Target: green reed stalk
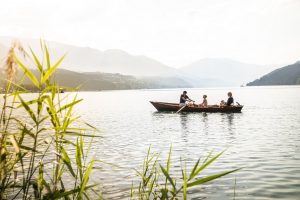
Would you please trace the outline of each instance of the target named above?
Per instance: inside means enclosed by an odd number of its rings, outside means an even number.
[[[31,55],[25,53],[31,60],[36,68],[39,72],[38,76],[34,75],[31,69],[27,66],[16,56],[15,47],[10,50],[9,59],[9,72],[14,72],[13,67],[19,66],[23,72],[23,76],[32,83],[38,93],[29,99],[23,97],[24,92],[29,92],[21,86],[23,79],[18,82],[13,82],[17,79],[7,79],[7,85],[0,117],[0,199],[27,199],[31,198],[40,199],[89,199],[93,189],[98,184],[90,184],[89,178],[95,162],[95,159],[87,159],[90,146],[86,150],[84,147],[84,138],[90,137],[92,142],[93,134],[87,134],[87,132],[95,132],[96,129],[89,125],[82,129],[78,120],[80,117],[73,114],[74,107],[82,100],[76,96],[70,101],[66,100],[70,93],[61,98],[59,94],[60,87],[53,82],[53,77],[57,68],[63,60],[64,56],[51,66],[50,57],[47,45],[41,41],[41,45],[43,54],[43,58],[39,59],[34,52],[30,49]],[[69,150],[76,149],[76,155],[70,155]]]
[[[171,160],[172,144],[168,156],[166,168],[162,165],[157,162],[158,156],[157,154],[152,154],[149,149],[146,158],[144,162],[142,171],[137,171],[137,175],[141,178],[139,186],[132,185],[131,192],[131,199],[176,199],[180,198],[187,199],[189,189],[220,178],[228,174],[229,174],[237,171],[241,169],[236,169],[223,172],[217,174],[204,177],[200,177],[199,175],[203,170],[209,166],[221,156],[224,152],[224,151],[220,153],[215,156],[211,157],[211,154],[208,155],[202,164],[200,164],[200,159],[198,159],[193,168],[191,172],[187,172],[185,162],[181,167],[182,176],[174,178],[170,172],[171,166]],[[154,156],[156,158],[153,160]]]

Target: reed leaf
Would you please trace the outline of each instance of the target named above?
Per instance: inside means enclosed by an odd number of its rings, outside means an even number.
[[[97,128],[94,126],[93,126],[90,124],[86,122],[84,122],[84,124],[96,131],[99,131],[98,128]]]
[[[77,167],[79,171],[80,180],[83,181],[82,161],[81,158],[82,158],[80,144],[79,145],[79,140],[77,137],[76,148],[76,153],[75,158],[76,156],[76,161]]]
[[[19,100],[20,100],[22,105],[25,109],[33,121],[37,124],[38,124],[36,116],[32,110],[31,109],[26,103],[20,95],[18,95]]]
[[[44,41],[44,48],[46,56],[47,68],[48,71],[51,67],[50,60],[50,56],[47,45]]]
[[[17,144],[19,149],[30,151],[30,152],[41,153],[41,151],[36,150],[33,148],[28,146]],[[13,145],[13,143],[6,141],[6,145],[14,146]]]
[[[89,165],[86,171],[85,172],[83,180],[80,191],[79,195],[83,193],[86,189],[87,182],[88,182],[91,171],[93,167],[95,161],[93,159],[89,164]]]
[[[64,148],[63,146],[61,149],[63,161],[66,165],[69,171],[73,177],[76,177],[74,170],[73,170],[70,157],[69,158],[68,154]]]
[[[34,85],[38,88],[40,88],[40,86],[39,82],[32,72],[15,56],[14,57],[14,58],[17,64],[22,68],[24,72]]]
[[[38,187],[40,191],[41,193],[43,189],[44,172],[44,165],[42,159],[39,164],[39,168],[38,179]]]
[[[59,134],[64,134],[72,136],[77,136],[92,137],[100,137],[102,136],[97,136],[90,134],[86,134],[81,132],[67,131],[66,132],[62,132]]]
[[[84,145],[83,138],[81,135],[79,138],[80,144],[80,148],[82,157],[84,157],[84,150],[83,152]]]
[[[224,172],[214,175],[213,175],[203,178],[197,180],[187,184],[187,187],[191,187],[205,183],[216,179],[226,175],[237,171],[241,169],[237,169],[233,170]]]
[[[192,179],[192,177],[196,176],[194,174],[199,164],[200,160],[201,159],[198,159],[192,170],[188,179],[188,181]]]
[[[169,174],[171,160],[172,146],[171,144],[168,156],[167,167],[167,171]]]
[[[30,50],[36,64],[36,65],[38,68],[42,76],[41,77],[43,76],[44,72],[43,66],[42,65],[36,55],[30,47]]]
[[[14,148],[16,153],[18,154],[20,152],[20,148],[16,140],[15,136],[10,134],[9,137]]]
[[[60,112],[68,108],[71,108],[76,104],[82,101],[84,99],[79,99],[81,100],[77,100],[70,103],[62,107],[58,110],[56,111],[59,112]]]
[[[217,154],[217,155],[206,162],[197,169],[191,177],[190,175],[190,179],[191,179],[198,175],[200,171],[201,172],[203,170],[217,159],[225,152],[223,150],[221,153]]]
[[[183,199],[186,200],[187,198],[187,183],[186,170],[186,166],[185,164],[183,171],[182,169],[183,179]]]
[[[81,189],[82,188],[78,187],[76,188],[68,191],[62,192],[58,192],[53,195],[53,199],[58,199],[66,197],[70,195],[73,195],[79,193]],[[92,188],[98,185],[99,184],[91,184],[93,185],[89,185],[85,187],[85,190],[91,189]]]
[[[55,71],[57,67],[58,67],[65,57],[65,55],[63,56],[54,64],[55,65],[49,68],[48,69],[44,76],[43,77],[41,83],[42,83],[46,82],[49,78]],[[48,58],[47,60],[47,63],[50,62],[50,59],[48,62]],[[47,48],[46,51],[47,52],[48,52]]]
[[[160,168],[163,173],[168,180],[171,184],[173,188],[174,192],[176,190],[176,186],[173,180],[170,176],[166,169],[161,165],[160,164]]]
[[[38,99],[33,99],[35,100],[26,101],[25,103],[29,106],[30,105],[38,102]],[[16,107],[19,108],[20,108],[24,105],[20,104],[20,105]]]

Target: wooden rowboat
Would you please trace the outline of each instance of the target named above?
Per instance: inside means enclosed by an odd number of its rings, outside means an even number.
[[[210,105],[207,107],[199,107],[196,105],[194,106],[187,106],[180,112],[215,112],[234,113],[241,112],[241,111],[243,107],[242,105],[234,106],[228,106],[220,107],[217,105]],[[181,108],[178,103],[157,102],[155,102],[149,101],[158,111],[172,111],[176,112],[177,111]]]

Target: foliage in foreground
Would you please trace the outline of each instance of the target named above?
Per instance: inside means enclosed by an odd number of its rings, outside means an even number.
[[[6,61],[7,84],[0,114],[0,199],[80,199],[101,198],[95,190],[96,184],[91,184],[89,178],[96,160],[87,158],[92,143],[93,135],[87,135],[88,131],[96,131],[91,125],[84,126],[78,125],[81,117],[74,115],[73,109],[81,101],[75,94],[69,102],[70,95],[66,94],[60,94],[60,87],[55,84],[53,76],[57,68],[63,60],[64,56],[51,66],[49,52],[47,46],[41,42],[41,47],[43,54],[42,60],[31,50],[30,55],[17,45],[12,46]],[[171,147],[166,167],[158,163],[158,156],[151,153],[149,148],[148,153],[144,161],[143,168],[138,174],[141,179],[139,185],[131,189],[131,198],[146,199],[170,199],[187,198],[187,190],[193,187],[214,180],[237,170],[226,171],[215,175],[199,178],[199,174],[212,163],[224,153],[222,152],[212,158],[210,154],[201,165],[200,160],[196,162],[191,172],[187,172],[185,165],[181,168],[182,178],[173,177],[170,172],[171,164]],[[23,71],[23,78],[31,81],[38,93],[24,95],[27,91],[22,86],[22,80],[17,83],[15,79],[18,65]],[[20,51],[33,61],[34,65],[39,71],[39,76],[35,76],[30,69],[17,58],[15,50]],[[85,144],[86,138],[90,138],[90,142]]]
[[[171,163],[171,159],[172,145],[170,149],[167,162],[165,167],[158,162],[159,156],[158,154],[152,154],[149,147],[147,155],[143,163],[143,167],[142,171],[137,171],[137,175],[141,178],[138,186],[132,186],[131,193],[131,199],[164,199],[162,200],[171,199],[187,199],[187,191],[191,188],[214,180],[226,175],[234,172],[240,169],[238,169],[227,171],[212,175],[204,177],[199,177],[200,172],[201,172],[209,166],[222,155],[224,151],[212,157],[210,153],[201,164],[199,158],[190,172],[187,172],[186,165],[181,162],[181,177],[179,178],[172,177],[170,171]]]
[[[13,45],[10,50],[6,62],[7,86],[3,98],[0,116],[0,199],[82,199],[88,199],[91,194],[96,195],[94,191],[95,184],[90,184],[89,177],[93,168],[95,161],[94,159],[88,159],[87,155],[92,141],[92,135],[87,135],[87,131],[94,131],[94,128],[86,126],[78,125],[79,116],[74,115],[73,110],[75,105],[82,101],[75,96],[69,97],[65,94],[59,94],[60,88],[52,80],[55,71],[64,58],[64,56],[52,65],[50,59],[48,48],[42,41],[41,47],[44,56],[40,60],[35,53],[31,50],[30,55],[22,48],[18,45]],[[24,92],[29,92],[22,88],[22,80],[17,83],[15,79],[18,65],[23,71],[22,79],[29,79],[35,87],[38,92],[37,94],[27,94],[25,99]],[[25,54],[27,59],[30,58],[35,67],[39,70],[39,77],[34,75],[31,71],[29,67],[19,60],[16,55],[17,50]],[[89,144],[84,144],[87,136],[91,136]]]

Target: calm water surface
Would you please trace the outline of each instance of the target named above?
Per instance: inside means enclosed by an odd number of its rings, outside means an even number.
[[[157,112],[148,101],[160,101],[177,102],[182,89],[162,90],[105,91],[101,92],[82,92],[79,96],[85,99],[77,108],[77,112],[82,115],[85,120],[99,128],[102,138],[96,138],[91,152],[98,159],[121,166],[121,168],[102,164],[102,169],[92,175],[92,178],[101,182],[104,190],[103,194],[105,199],[128,199],[130,189],[132,181],[138,180],[133,169],[140,169],[148,148],[150,144],[154,152],[161,152],[161,158],[166,159],[169,147],[173,145],[172,165],[174,169],[172,173],[176,175],[180,175],[180,157],[186,160],[189,170],[199,157],[204,157],[210,151],[218,152],[227,149],[220,159],[204,172],[208,174],[216,173],[226,170],[244,167],[241,171],[224,177],[209,184],[189,190],[189,199],[233,199],[235,187],[236,199],[300,199],[300,87],[242,87],[244,88],[188,89],[188,95],[193,99],[200,102],[203,94],[207,94],[209,104],[215,104],[226,98],[227,91],[232,91],[236,101],[245,105],[241,113],[228,114],[214,113],[165,113]]]

